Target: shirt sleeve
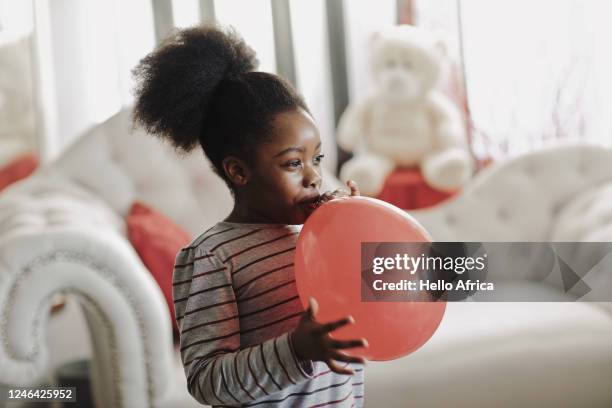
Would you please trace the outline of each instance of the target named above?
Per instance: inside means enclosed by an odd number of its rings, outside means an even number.
[[[289,333],[268,340],[256,346],[241,348],[239,314],[233,287],[230,268],[219,260],[215,255],[197,249],[178,254],[173,275],[173,293],[176,318],[180,333],[180,351],[190,394],[201,403],[212,405],[239,404],[253,401],[312,378],[314,367],[311,361],[301,362],[296,358]]]
[[[354,400],[355,404],[355,408],[360,408],[365,406],[365,371],[363,365],[355,365],[355,373],[352,380]]]

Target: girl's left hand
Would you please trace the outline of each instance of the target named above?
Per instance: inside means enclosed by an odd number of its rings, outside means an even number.
[[[356,182],[352,180],[348,180],[346,184],[350,191],[350,192],[344,189],[337,189],[332,192],[326,192],[322,194],[319,200],[319,205],[323,204],[334,199],[342,198],[342,199],[351,197],[360,196],[360,192],[358,186]]]

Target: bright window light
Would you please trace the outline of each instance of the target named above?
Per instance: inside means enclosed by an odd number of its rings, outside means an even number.
[[[172,7],[174,23],[174,26],[180,28],[184,28],[193,26],[199,24],[200,20],[200,11],[199,4],[198,0],[172,0]]]
[[[361,100],[368,92],[372,85],[372,74],[370,69],[369,50],[369,40],[372,34],[382,28],[395,25],[397,19],[396,0],[378,0],[374,2],[370,0],[344,0],[347,59],[347,65],[349,84],[349,90],[351,101]]]
[[[334,134],[335,132],[330,65],[328,48],[327,27],[325,7],[325,0],[291,0],[290,4],[294,51],[298,87],[313,115],[320,132],[325,156],[325,165],[334,170],[336,166],[336,147]]]
[[[31,1],[0,0],[0,45],[28,35],[32,32],[33,26],[33,5]]]
[[[121,102],[117,59],[118,55],[115,40],[115,34],[116,26],[114,22],[112,2],[97,0],[87,2],[87,12],[86,16],[88,29],[86,34],[87,46],[83,48],[87,54],[87,94],[90,107],[89,111],[90,119],[96,122],[102,122],[121,108]]]
[[[596,0],[516,0],[512,1],[460,0],[461,8],[468,94],[473,120],[477,130],[483,133],[509,154],[516,154],[552,144],[584,142],[612,146],[612,69],[612,60],[608,39],[612,37],[612,27],[609,23],[612,7],[611,2]],[[417,4],[418,24],[431,28],[445,26],[442,17],[448,11],[451,0],[430,1],[420,0]],[[446,18],[449,35],[458,37],[457,26]]]
[[[155,36],[153,22],[152,4],[150,0],[133,0],[127,1],[113,0],[114,10],[115,36],[114,40],[118,54],[118,66],[119,90],[122,106],[129,106],[133,101],[132,89],[134,85],[131,73],[132,70],[144,56],[152,50],[155,44]]]
[[[269,0],[217,0],[215,3],[215,12],[218,21],[224,25],[231,25],[238,31],[249,45],[256,51],[260,64],[259,70],[269,72],[276,72],[276,64],[275,55],[271,4]]]

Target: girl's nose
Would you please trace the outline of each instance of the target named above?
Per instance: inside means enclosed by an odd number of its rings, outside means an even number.
[[[322,179],[320,170],[312,166],[306,166],[304,171],[304,175],[303,182],[304,187],[313,187],[317,188],[320,186]]]

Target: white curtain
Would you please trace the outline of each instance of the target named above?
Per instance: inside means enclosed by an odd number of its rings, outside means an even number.
[[[0,0],[0,167],[21,154],[36,149],[34,114],[34,103],[32,87],[31,35],[33,23],[32,18],[32,5],[27,2],[20,2],[16,4],[11,4],[6,0]]]
[[[38,79],[36,96],[42,106],[37,119],[38,124],[43,127],[45,140],[42,146],[43,161],[51,160],[87,128],[104,120],[132,101],[131,91],[132,87],[131,70],[144,55],[154,47],[154,35],[150,0],[132,0],[125,2],[118,0],[34,0],[36,71],[35,75]]]

